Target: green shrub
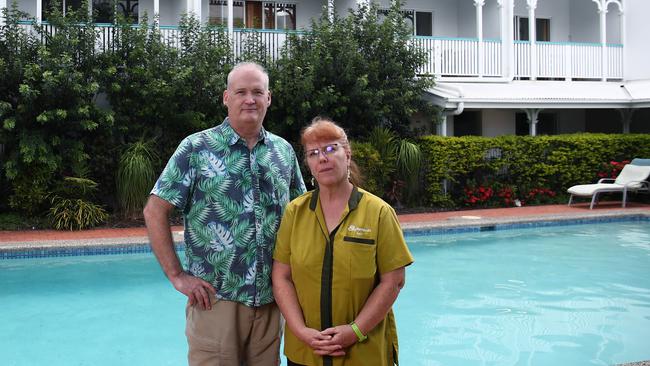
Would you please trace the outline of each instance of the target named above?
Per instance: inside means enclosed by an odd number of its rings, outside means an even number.
[[[650,135],[644,134],[614,135],[598,134],[576,134],[572,135],[542,136],[504,136],[492,138],[484,137],[451,137],[431,136],[423,137],[418,141],[424,156],[425,185],[427,192],[427,204],[439,207],[454,207],[467,205],[468,194],[466,188],[486,187],[509,186],[513,192],[512,196],[523,204],[555,203],[566,200],[566,188],[578,184],[593,183],[597,181],[604,167],[612,161],[620,161],[633,158],[650,156]],[[496,197],[486,201],[486,205],[494,204]]]
[[[119,205],[124,215],[131,218],[135,218],[139,217],[146,201],[150,190],[155,182],[156,176],[155,163],[158,159],[153,148],[153,141],[146,142],[141,140],[130,145],[121,156],[117,176],[117,193]]]
[[[79,230],[91,228],[107,220],[109,216],[104,209],[94,203],[81,199],[71,199],[58,196],[54,196],[51,201],[52,205],[49,212],[49,217],[53,228],[57,230]]]
[[[384,171],[386,163],[381,158],[379,153],[369,142],[352,142],[351,148],[353,152],[353,158],[362,173],[364,183],[362,188],[380,197],[384,192],[382,184]]]
[[[269,109],[268,124],[269,129],[292,141],[297,141],[301,128],[318,115],[327,116],[340,124],[348,133],[351,139],[364,139],[375,126],[385,126],[401,133],[408,133],[411,114],[418,110],[433,116],[433,107],[420,97],[433,83],[433,78],[425,75],[418,77],[417,72],[426,61],[426,55],[411,43],[412,31],[406,24],[400,9],[401,2],[392,0],[390,10],[383,21],[378,20],[378,4],[361,5],[345,17],[340,16],[337,10],[332,18],[324,8],[320,18],[313,21],[309,30],[302,34],[290,33],[281,57],[271,69],[271,81],[274,100]]]
[[[66,177],[59,184],[51,198],[51,206],[48,213],[48,217],[53,228],[57,230],[80,230],[90,228],[104,222],[108,219],[108,214],[102,207],[94,203],[90,200],[97,189],[97,183],[88,179],[76,177]]]

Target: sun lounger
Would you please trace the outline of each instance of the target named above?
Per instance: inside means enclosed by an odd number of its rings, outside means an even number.
[[[606,178],[601,179],[595,184],[576,185],[569,188],[567,192],[571,194],[568,205],[570,206],[574,196],[585,197],[591,197],[590,209],[592,209],[601,193],[622,192],[623,196],[622,201],[622,207],[626,207],[627,193],[630,192],[650,191],[650,184],[647,180],[650,175],[650,164],[646,165],[640,165],[647,163],[649,159],[635,159],[632,163],[625,165],[616,179]]]

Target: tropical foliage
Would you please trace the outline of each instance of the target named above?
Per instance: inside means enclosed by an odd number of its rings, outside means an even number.
[[[48,217],[53,228],[59,230],[79,230],[93,227],[107,220],[108,215],[104,209],[90,200],[92,196],[97,190],[97,183],[88,179],[77,177],[66,177],[55,190],[51,198],[51,206],[49,210]]]
[[[132,218],[139,217],[151,189],[157,176],[154,164],[159,160],[153,147],[154,141],[144,141],[140,140],[133,143],[128,147],[122,155],[119,164],[117,175],[117,190],[118,202],[122,212],[126,216]]]
[[[433,85],[433,77],[417,77],[417,71],[425,62],[425,55],[409,43],[410,33],[399,10],[402,2],[394,1],[383,22],[378,17],[378,4],[365,5],[365,3],[345,17],[338,16],[336,10],[332,18],[325,10],[320,18],[312,22],[310,31],[300,34],[290,34],[282,57],[272,69],[274,101],[271,106],[268,120],[272,129],[293,141],[297,141],[300,129],[314,117],[320,115],[326,116],[341,124],[353,139],[364,139],[377,124],[402,134],[409,134],[409,117],[417,110],[433,117],[432,106],[422,100],[421,96],[426,89]]]
[[[451,137],[429,136],[421,138],[418,142],[423,152],[425,181],[428,205],[443,207],[486,205],[491,206],[505,204],[512,205],[516,200],[521,204],[534,204],[564,201],[566,189],[576,184],[595,183],[604,172],[614,174],[619,166],[619,161],[641,156],[650,156],[650,136],[646,134],[615,135],[597,134],[576,134],[572,135],[542,136],[532,137],[503,136],[494,138],[480,137]],[[501,190],[508,186],[509,193]]]

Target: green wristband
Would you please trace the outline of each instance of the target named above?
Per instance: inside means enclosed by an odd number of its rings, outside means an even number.
[[[353,322],[349,324],[356,335],[358,339],[358,342],[362,342],[366,340],[368,337],[368,336],[363,334],[355,322]]]

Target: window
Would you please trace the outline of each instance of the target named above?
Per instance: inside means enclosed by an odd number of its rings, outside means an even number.
[[[558,130],[557,125],[557,115],[554,113],[538,113],[538,122],[536,128],[536,135],[556,135]],[[530,135],[530,126],[527,115],[524,113],[517,113],[515,117],[516,121],[516,135],[521,136]]]
[[[296,4],[287,4],[277,3],[276,8],[277,12],[276,13],[277,25],[276,29],[281,29],[296,30]]]
[[[529,17],[515,17],[515,39],[522,41],[529,41]],[[536,18],[536,41],[549,42],[550,40],[550,19]]]
[[[216,25],[227,26],[228,22],[228,8],[226,0],[210,0],[208,12],[208,22],[212,25]],[[244,27],[244,1],[233,1],[233,21],[234,27],[239,28]]]
[[[113,23],[114,17],[114,9],[113,4],[111,0],[93,0],[92,6],[95,22],[100,23]]]
[[[138,0],[120,0],[116,2],[116,14],[121,15],[128,19],[131,19],[133,23],[138,23]]]
[[[402,14],[406,23],[407,27],[412,30],[412,34],[418,36],[432,36],[433,22],[432,12],[424,12],[406,9],[400,11]],[[384,20],[389,11],[388,9],[380,9],[378,12],[378,16],[380,23]]]
[[[79,10],[81,7],[81,0],[62,0],[58,3],[60,3],[62,13],[64,16],[67,12]],[[46,21],[49,17],[52,10],[53,0],[43,0],[42,5],[42,20]]]
[[[422,36],[432,36],[432,12],[416,12],[416,20],[415,35]]]
[[[262,29],[262,2],[256,1],[246,1],[245,7],[246,13],[246,27],[249,28]]]
[[[285,29],[296,30],[296,4],[254,1],[234,1],[233,18],[234,27],[238,28],[273,29]],[[209,24],[227,26],[228,19],[227,6],[227,0],[210,0],[208,19]]]

